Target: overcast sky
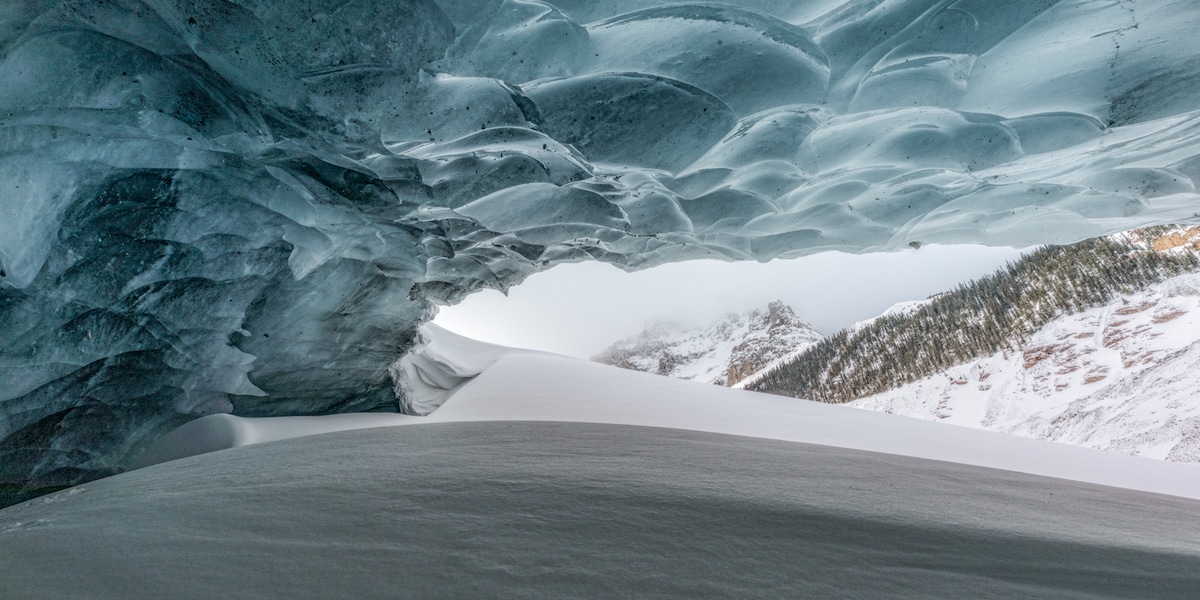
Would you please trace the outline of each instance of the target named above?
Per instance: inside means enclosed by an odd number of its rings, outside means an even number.
[[[1020,249],[975,246],[925,246],[917,250],[861,255],[825,253],[793,260],[765,263],[698,261],[671,264],[630,274],[601,263],[566,264],[533,276],[510,290],[508,297],[496,291],[479,292],[454,307],[443,307],[434,322],[451,330],[481,340],[587,358],[620,339],[638,334],[648,322],[661,319],[701,325],[729,311],[747,311],[779,298],[793,307],[798,315],[826,334],[879,314],[897,302],[921,299],[987,273],[1020,256]]]

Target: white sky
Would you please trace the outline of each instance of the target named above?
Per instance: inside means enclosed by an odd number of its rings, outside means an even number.
[[[588,358],[618,340],[638,334],[648,322],[661,319],[702,325],[728,311],[745,311],[778,299],[792,306],[798,315],[826,334],[879,314],[897,302],[920,299],[991,272],[1008,261],[1018,258],[1022,250],[1010,248],[928,245],[917,250],[859,255],[829,252],[792,260],[766,263],[699,261],[672,264],[628,274],[608,265],[594,262],[562,265],[531,277],[505,295],[494,291],[479,292],[453,307],[443,307],[434,322],[457,333],[485,341]]]

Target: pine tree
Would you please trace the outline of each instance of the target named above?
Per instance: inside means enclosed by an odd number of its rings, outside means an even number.
[[[1183,273],[1200,271],[1200,258],[1195,251],[1156,252],[1140,241],[1160,237],[1173,228],[1164,226],[1062,246],[1045,246],[981,279],[959,285],[954,290],[936,297],[909,315],[890,314],[855,332],[843,330],[815,345],[789,363],[782,364],[759,380],[749,389],[827,402],[840,403],[875,394],[1002,350],[1015,350],[1031,335],[1058,316],[1106,304],[1115,297]]]

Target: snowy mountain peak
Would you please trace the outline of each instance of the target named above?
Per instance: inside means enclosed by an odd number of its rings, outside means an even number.
[[[650,325],[639,335],[616,343],[594,357],[594,361],[624,368],[719,385],[733,385],[779,360],[824,338],[810,325],[796,316],[792,308],[777,299],[769,303],[765,309],[756,309],[746,313],[729,313],[703,326],[690,326],[669,322],[657,322]]]

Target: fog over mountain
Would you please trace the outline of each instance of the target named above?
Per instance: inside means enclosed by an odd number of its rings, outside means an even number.
[[[654,323],[638,336],[617,342],[592,358],[595,362],[666,376],[726,386],[731,386],[775,363],[786,356],[797,352],[824,338],[812,326],[800,320],[789,306],[779,301],[773,301],[765,308],[742,313],[731,313],[706,325],[700,326],[669,322]]]

